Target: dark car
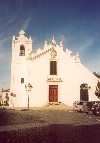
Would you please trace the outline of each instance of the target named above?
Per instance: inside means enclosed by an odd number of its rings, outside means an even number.
[[[92,101],[93,105],[96,105],[100,103],[100,101]]]
[[[94,104],[91,109],[92,113],[95,115],[100,115],[100,103],[96,103],[98,104]]]
[[[85,101],[83,104],[81,111],[87,113],[92,114],[92,111],[91,110],[93,105],[94,105],[93,101]]]
[[[80,111],[80,113],[84,102],[85,101],[75,101],[73,104],[73,110],[78,111]]]
[[[92,114],[94,114],[95,116],[96,112],[96,108],[98,104],[94,104],[91,109]]]

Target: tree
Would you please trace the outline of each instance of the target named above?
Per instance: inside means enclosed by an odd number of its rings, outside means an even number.
[[[94,75],[98,78],[100,78],[100,74],[99,73],[93,72]]]
[[[98,81],[95,92],[95,94],[100,100],[100,81]]]

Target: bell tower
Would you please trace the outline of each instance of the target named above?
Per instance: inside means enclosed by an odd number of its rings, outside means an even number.
[[[17,37],[13,36],[12,41],[12,61],[13,59],[15,63],[17,59],[17,63],[18,61],[19,59],[21,63],[22,58],[23,59],[25,59],[26,56],[29,51],[32,51],[32,41],[31,37],[29,38],[25,37],[25,33],[22,29],[19,33],[19,37]]]
[[[11,70],[11,86],[10,90],[12,94],[13,92],[13,96],[11,96],[10,106],[18,107],[18,106],[22,107],[20,106],[25,106],[25,86],[26,78],[27,66],[26,62],[27,54],[28,53],[32,51],[32,41],[31,37],[29,38],[28,39],[25,35],[25,32],[22,30],[21,30],[18,37],[13,36],[12,41],[12,53]]]

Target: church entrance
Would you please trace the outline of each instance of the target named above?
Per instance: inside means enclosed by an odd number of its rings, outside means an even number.
[[[49,102],[58,102],[58,85],[49,85]]]

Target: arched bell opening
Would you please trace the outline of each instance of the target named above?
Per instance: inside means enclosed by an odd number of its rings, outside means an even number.
[[[25,46],[24,45],[20,45],[20,52],[19,56],[25,56]]]

